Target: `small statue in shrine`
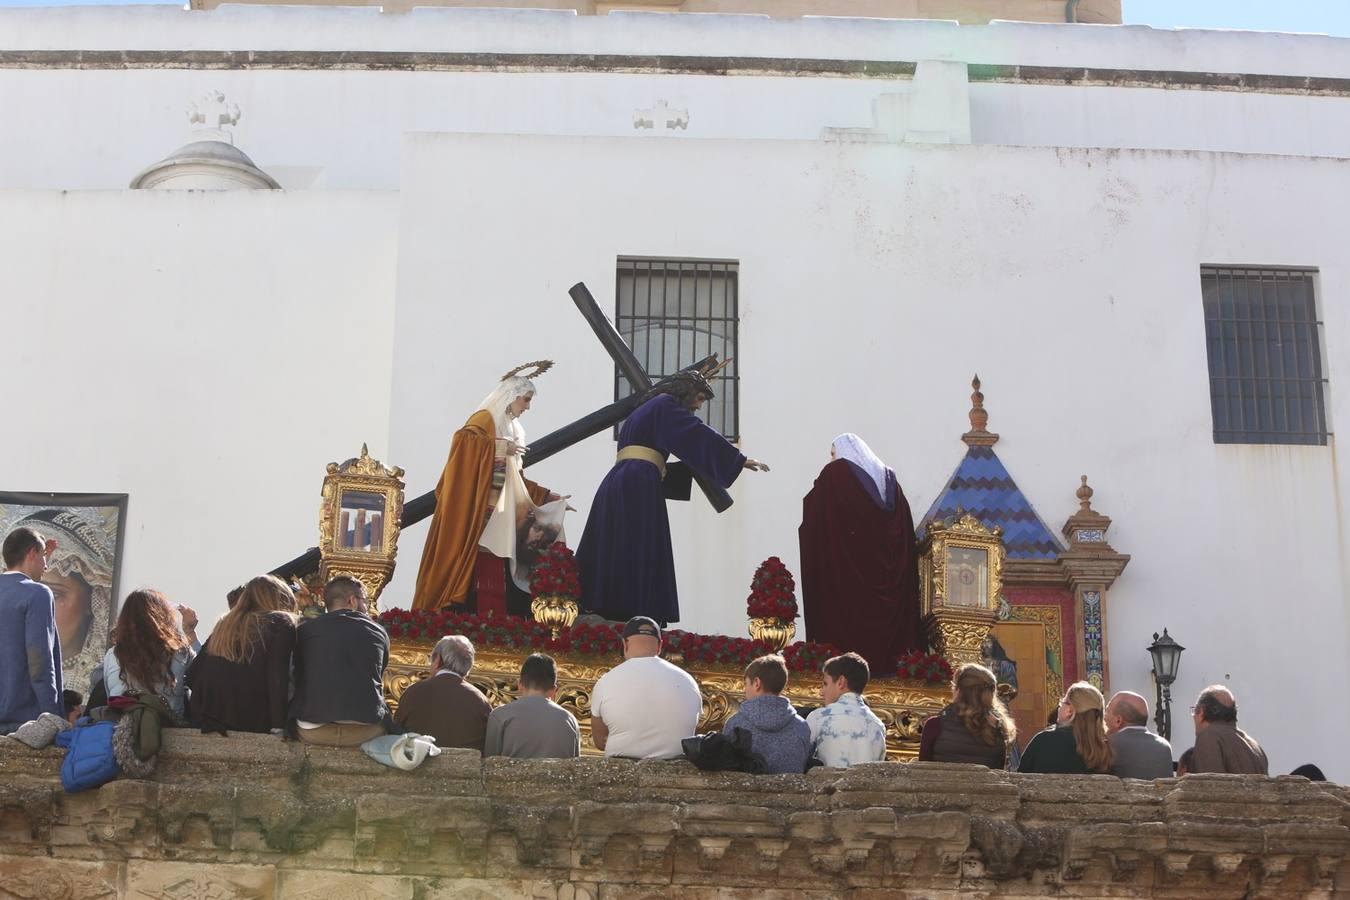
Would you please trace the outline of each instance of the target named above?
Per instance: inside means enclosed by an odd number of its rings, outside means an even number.
[[[859,652],[876,675],[894,673],[897,657],[921,646],[917,544],[910,508],[893,472],[858,435],[846,432],[832,441],[831,462],[824,467],[803,502],[803,518],[799,530],[802,603],[806,640],[833,644],[841,650]]]
[[[708,380],[731,360],[712,369],[684,371],[666,382],[666,386],[631,413],[619,432],[617,461],[598,488],[576,556],[581,575],[583,608],[610,620],[623,621],[638,615],[652,618],[663,627],[679,619],[676,579],[666,499],[689,500],[694,473],[724,488],[730,487],[743,470],[768,471],[768,465],[747,457],[694,414],[715,394]],[[666,463],[672,453],[680,463]]]
[[[529,410],[536,391],[533,380],[553,366],[550,360],[525,364],[508,372],[453,437],[448,459],[436,489],[436,506],[418,572],[413,608],[431,610],[466,604],[472,593],[480,551],[505,561],[508,578],[524,591],[528,591],[530,569],[540,549],[565,538],[562,525],[567,499],[523,477],[520,458],[527,448],[520,416]]]

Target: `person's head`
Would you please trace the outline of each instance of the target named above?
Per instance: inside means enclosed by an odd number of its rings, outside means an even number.
[[[433,674],[440,671],[447,671],[465,678],[472,668],[475,658],[475,650],[471,641],[463,635],[450,635],[440,638],[430,654],[430,667]]]
[[[1184,751],[1179,758],[1177,764],[1175,773],[1178,778],[1188,774],[1193,770],[1194,764],[1194,748],[1192,747]]]
[[[517,443],[524,444],[525,432],[519,421],[522,414],[529,409],[537,390],[532,380],[517,374],[508,374],[498,384],[479,404],[478,409],[487,411],[492,415],[497,431],[497,437],[514,439]]]
[[[953,677],[953,705],[955,713],[965,725],[968,731],[992,747],[1004,746],[1016,738],[1016,727],[996,692],[997,684],[995,676],[989,668],[977,663],[968,663],[959,667]]]
[[[1196,732],[1202,731],[1215,722],[1235,725],[1237,721],[1236,701],[1232,693],[1224,685],[1212,685],[1203,689],[1198,696],[1195,705],[1191,708]]]
[[[229,590],[226,596],[227,602],[227,609],[234,609],[240,597],[243,593],[245,589],[245,585],[239,585]]]
[[[622,633],[625,659],[648,657],[654,657],[660,654],[662,643],[662,637],[659,625],[649,617],[639,616],[630,619],[626,624]]]
[[[757,658],[748,664],[744,672],[744,695],[747,700],[766,695],[780,695],[788,683],[788,671],[784,657],[778,654],[771,654]]]
[[[62,693],[63,712],[66,720],[73,723],[83,712],[83,703],[84,699],[81,693],[75,690],[65,689]]]
[[[522,414],[530,409],[534,395],[533,391],[518,394],[510,403],[507,412],[512,418],[519,418]]]
[[[870,677],[870,671],[867,661],[856,652],[849,652],[829,659],[823,664],[821,696],[825,704],[833,703],[846,693],[863,694]]]
[[[1148,703],[1144,697],[1136,693],[1128,691],[1120,691],[1113,695],[1107,705],[1105,718],[1108,734],[1113,734],[1127,727],[1146,726],[1148,721]]]
[[[47,568],[47,557],[45,553],[45,538],[34,528],[21,526],[12,530],[6,537],[0,552],[6,569],[21,573],[32,580],[40,580]]]
[[[518,684],[521,696],[538,695],[552,699],[557,691],[557,671],[555,662],[552,657],[542,653],[533,653],[524,660],[521,667]]]
[[[123,604],[111,636],[115,656],[122,670],[124,683],[152,691],[172,682],[171,663],[175,654],[189,647],[189,642],[180,627],[178,612],[160,591],[142,588],[129,594]]]
[[[1305,777],[1312,781],[1323,782],[1327,781],[1326,777],[1320,768],[1314,764],[1308,763],[1299,766],[1290,773],[1292,775]]]
[[[211,634],[207,647],[209,654],[234,662],[250,662],[261,645],[263,618],[271,613],[282,612],[294,618],[296,606],[294,594],[285,582],[273,575],[268,574],[253,578],[241,588],[235,603],[217,623]]]
[[[1113,754],[1107,736],[1104,718],[1104,702],[1101,692],[1089,682],[1077,682],[1070,686],[1061,702],[1061,711],[1067,709],[1068,716],[1067,720],[1073,732],[1075,746],[1087,767],[1094,772],[1106,772],[1113,761]]]
[[[672,395],[680,405],[692,412],[697,412],[709,400],[716,396],[709,383],[701,376],[693,372],[680,372],[665,385],[664,391]]]
[[[328,581],[324,589],[324,603],[328,613],[349,610],[365,614],[368,608],[368,602],[365,585],[358,579],[350,575],[338,575]]]
[[[526,540],[526,546],[533,550],[544,550],[556,542],[559,531],[557,527],[550,523],[541,523],[536,519],[531,521]]]

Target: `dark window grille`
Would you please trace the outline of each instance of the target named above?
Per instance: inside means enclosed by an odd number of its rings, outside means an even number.
[[[1209,267],[1205,266],[1201,273],[1215,443],[1305,444],[1326,445],[1328,436],[1324,400],[1326,382],[1321,361],[1320,327],[1314,293],[1314,269]]]
[[[620,257],[617,264],[616,327],[654,382],[713,353],[734,361],[717,375],[711,383],[717,396],[703,406],[699,417],[729,440],[739,440],[738,400],[739,382],[737,355],[738,323],[738,263],[731,261]],[[631,387],[615,367],[615,398],[620,399],[631,394]]]

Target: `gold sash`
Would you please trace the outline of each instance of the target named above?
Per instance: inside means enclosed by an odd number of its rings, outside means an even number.
[[[662,479],[666,476],[666,466],[663,455],[654,449],[639,445],[630,445],[619,450],[616,459],[616,463],[626,460],[639,460],[649,462],[658,468]]]

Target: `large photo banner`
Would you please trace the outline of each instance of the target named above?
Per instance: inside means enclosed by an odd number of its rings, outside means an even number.
[[[43,580],[54,592],[56,622],[62,646],[64,686],[87,694],[91,669],[100,664],[108,646],[108,636],[117,611],[123,537],[128,496],[124,494],[72,494],[0,492],[0,537],[19,526],[32,526],[44,537],[58,542]]]

